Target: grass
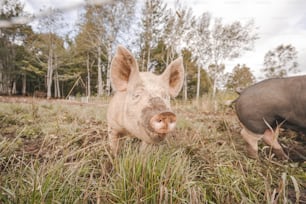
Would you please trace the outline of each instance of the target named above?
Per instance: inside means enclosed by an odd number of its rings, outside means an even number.
[[[174,101],[173,107],[179,119],[175,132],[171,134],[163,144],[155,146],[142,153],[138,152],[139,141],[135,139],[128,139],[124,140],[121,154],[115,159],[110,156],[107,140],[106,105],[90,105],[42,102],[22,103],[0,103],[0,203],[269,203],[306,203],[306,183],[305,162],[286,162],[280,161],[268,154],[264,145],[260,145],[260,160],[253,160],[246,157],[244,153],[244,143],[239,135],[240,126],[232,109],[220,105],[218,110],[208,98],[198,103],[192,101],[186,102]],[[283,142],[290,144],[296,141],[285,138]]]

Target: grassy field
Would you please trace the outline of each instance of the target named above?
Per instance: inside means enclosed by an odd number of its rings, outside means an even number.
[[[276,160],[268,147],[260,142],[260,160],[254,160],[247,158],[244,153],[244,142],[239,135],[240,127],[234,112],[231,108],[218,105],[218,111],[210,100],[203,100],[199,103],[174,101],[173,108],[179,118],[176,130],[167,139],[163,144],[152,147],[149,151],[138,153],[139,140],[126,138],[123,143],[123,147],[119,157],[114,159],[110,155],[107,139],[107,130],[106,117],[107,103],[96,100],[94,104],[69,103],[60,100],[56,101],[32,100],[18,100],[18,103],[9,102],[0,102],[0,203],[166,203],[221,203],[306,203],[306,163],[300,158],[305,156],[305,141],[299,141],[298,136],[290,132],[286,132],[287,137],[281,137],[280,140],[294,160],[289,162]]]

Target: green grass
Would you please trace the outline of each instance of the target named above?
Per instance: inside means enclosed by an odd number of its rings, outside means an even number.
[[[305,188],[306,184],[305,162],[282,162],[265,153],[266,147],[261,144],[260,151],[260,160],[253,160],[246,157],[244,153],[244,143],[239,135],[240,126],[232,110],[224,107],[210,111],[214,103],[208,99],[198,102],[191,101],[187,102],[175,101],[173,106],[179,118],[176,130],[167,139],[163,144],[154,146],[143,152],[138,151],[139,141],[132,139],[125,139],[120,154],[116,159],[110,156],[107,138],[106,109],[108,105],[72,105],[60,102],[56,103],[42,102],[31,104],[18,104],[0,103],[0,203],[270,203],[301,203],[306,202]]]

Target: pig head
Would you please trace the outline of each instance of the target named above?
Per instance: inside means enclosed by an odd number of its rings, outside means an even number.
[[[111,64],[111,79],[112,85],[116,92],[109,104],[107,115],[108,125],[108,134],[111,151],[115,156],[118,152],[120,139],[127,134],[142,140],[142,149],[148,144],[156,144],[164,140],[167,134],[175,129],[176,121],[176,116],[172,111],[170,105],[170,97],[176,97],[182,88],[184,73],[182,58],[175,59],[165,70],[160,76],[149,72],[139,72],[138,65],[133,55],[123,46],[119,46]]]
[[[294,77],[269,79],[258,83],[243,90],[237,100],[235,106],[237,115],[243,127],[241,131],[241,134],[247,144],[248,155],[253,158],[258,158],[258,141],[262,138],[264,142],[271,146],[276,156],[283,159],[288,159],[277,139],[280,128],[287,128],[296,131],[306,133],[306,76],[298,76]]]

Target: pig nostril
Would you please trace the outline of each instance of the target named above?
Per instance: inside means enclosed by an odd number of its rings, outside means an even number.
[[[150,125],[153,129],[154,132],[161,134],[165,134],[173,130],[176,124],[176,117],[174,113],[170,112],[162,112],[162,113],[155,115],[150,119]]]

